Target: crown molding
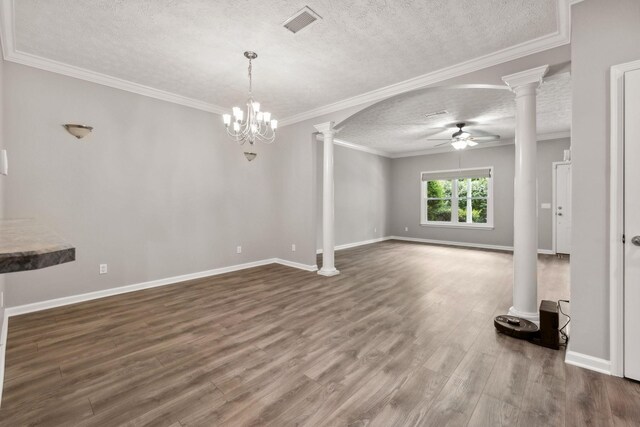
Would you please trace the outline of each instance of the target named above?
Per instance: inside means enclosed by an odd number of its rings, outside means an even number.
[[[386,151],[372,148],[339,139],[334,139],[334,144],[351,149],[368,153],[392,159],[399,158],[455,152],[450,146],[443,146],[443,147],[395,153],[390,153]],[[570,138],[571,134],[570,131],[563,131],[537,135],[537,142],[561,139],[566,138]],[[510,145],[515,143],[515,139],[511,138],[503,140],[485,143],[472,147],[468,147],[464,150],[472,150]],[[315,138],[319,141],[324,140],[319,133]]]
[[[441,81],[456,77],[570,43],[571,5],[583,0],[558,0],[557,15],[558,29],[553,33],[467,61],[394,84],[285,118],[279,122],[281,127],[369,102],[373,102],[406,92],[428,86]],[[0,0],[0,40],[3,56],[5,60],[103,85],[149,97],[217,114],[224,114],[228,110],[220,106],[100,73],[23,52],[17,50],[15,42],[14,0]]]
[[[364,146],[339,139],[334,139],[334,144],[348,148],[368,153],[384,157],[391,158],[392,156],[391,154],[385,151]]]
[[[571,29],[571,5],[583,0],[558,0],[557,15],[558,29],[553,33],[473,59],[400,82],[301,113],[283,119],[279,122],[281,126],[286,126],[316,117],[371,102],[382,100],[399,94],[418,89],[443,81],[540,52],[570,43]]]
[[[159,89],[89,70],[20,51],[16,49],[15,36],[14,7],[14,0],[1,0],[0,9],[0,38],[4,60],[79,79],[141,95],[181,105],[200,110],[218,114],[226,113],[228,109],[220,106]]]

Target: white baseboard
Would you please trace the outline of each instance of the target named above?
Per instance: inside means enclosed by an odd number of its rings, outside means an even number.
[[[392,236],[383,237],[356,242],[339,245],[335,246],[334,250],[341,250],[355,247],[370,244],[392,239]],[[316,253],[319,254],[323,253],[323,249],[317,249]]]
[[[575,352],[568,349],[565,356],[565,363],[597,372],[609,375],[611,375],[611,361]]]
[[[286,266],[303,270],[307,271],[314,272],[318,270],[318,266],[316,265],[309,265],[296,262],[282,259],[275,259],[275,263],[277,263]]]
[[[474,243],[449,241],[419,238],[400,236],[392,236],[387,239],[430,244],[452,246],[485,249],[501,251],[513,252],[513,246],[494,245]],[[554,251],[547,249],[538,249],[538,254],[556,255]]]
[[[146,282],[82,294],[65,297],[7,308],[5,311],[5,317],[10,317],[73,304],[97,299],[121,294],[173,284],[191,280],[213,276],[246,269],[275,263],[308,271],[317,271],[317,266],[303,264],[276,258],[272,258],[215,269],[183,275],[170,277]]]

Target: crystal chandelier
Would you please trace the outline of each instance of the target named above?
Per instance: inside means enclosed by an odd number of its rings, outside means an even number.
[[[249,61],[248,71],[249,83],[249,96],[246,105],[246,112],[238,107],[233,107],[232,114],[223,114],[223,120],[228,134],[237,142],[242,145],[247,141],[250,146],[244,154],[248,161],[252,161],[257,155],[252,148],[256,141],[260,141],[266,143],[272,143],[275,139],[275,135],[277,127],[277,120],[271,118],[271,113],[260,111],[260,103],[255,101],[252,96],[252,60],[256,59],[258,55],[254,52],[248,51],[243,54]]]

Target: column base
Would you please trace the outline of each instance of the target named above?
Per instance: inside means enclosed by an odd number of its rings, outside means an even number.
[[[317,273],[317,274],[329,277],[337,275],[340,273],[339,270],[335,269],[336,268],[330,269],[325,269],[323,266]]]
[[[509,315],[525,319],[530,321],[534,323],[538,326],[539,326],[539,313],[537,312],[533,313],[527,312],[523,312],[518,310],[513,307],[511,307],[508,312]]]

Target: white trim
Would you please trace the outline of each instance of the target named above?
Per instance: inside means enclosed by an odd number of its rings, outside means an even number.
[[[393,240],[439,245],[454,246],[470,248],[488,249],[493,250],[512,252],[513,248],[512,246],[492,245],[475,243],[461,242],[447,241],[428,239],[417,238],[401,236],[388,236],[384,237],[335,246],[335,250],[341,250],[384,241]],[[555,255],[554,251],[547,249],[538,249],[538,254]],[[323,249],[317,249],[316,253],[321,254]]]
[[[473,248],[482,249],[495,250],[500,251],[513,252],[513,246],[493,245],[476,243],[464,242],[448,241],[400,236],[390,236],[388,240],[395,240],[412,242],[436,245],[453,246],[468,248],[475,249]],[[545,249],[538,249],[538,254],[553,255],[554,254],[551,250]]]
[[[552,162],[552,206],[551,210],[552,216],[552,249],[554,254],[557,253],[556,237],[557,233],[556,226],[557,228],[556,221],[557,217],[556,213],[557,209],[556,191],[557,173],[557,165],[571,165],[571,161],[561,161],[559,162]]]
[[[347,249],[360,246],[384,241],[392,239],[391,235],[384,237],[376,238],[363,241],[349,243],[335,246],[334,250],[340,250]],[[316,254],[323,254],[323,249],[317,249]]]
[[[304,112],[280,120],[280,127],[369,102],[373,102],[472,72],[567,44],[570,42],[571,6],[577,0],[559,0],[557,7],[557,30],[552,33],[467,61],[394,84]],[[199,100],[164,91],[56,61],[16,50],[13,0],[1,0],[0,9],[0,36],[3,47],[3,55],[5,60],[77,78],[99,84],[218,114],[228,112],[225,108]]]
[[[392,159],[444,153],[456,152],[451,146],[445,146],[437,148],[430,148],[421,150],[395,153],[390,153],[386,151],[369,147],[339,139],[334,139],[334,143],[343,147],[365,152]],[[471,147],[464,148],[466,150],[471,150],[496,147],[510,145],[514,144],[515,140],[512,138],[503,140],[484,143]],[[571,134],[570,131],[557,132],[537,135],[537,142],[560,139],[570,138]],[[317,133],[316,138],[319,142],[323,140],[321,135]]]
[[[344,147],[368,153],[388,158],[391,157],[389,153],[385,151],[380,150],[352,143],[339,139],[334,139],[334,144]]]
[[[420,172],[420,226],[443,227],[479,229],[493,229],[494,225],[494,209],[493,190],[494,166],[481,166],[483,167],[464,168],[448,170],[430,171],[424,171]],[[423,174],[428,173],[435,174],[440,173],[459,172],[471,170],[478,169],[490,169],[490,175],[488,183],[487,206],[487,224],[470,224],[458,222],[458,206],[459,200],[457,194],[457,178],[453,179],[451,200],[452,210],[451,214],[452,222],[431,222],[424,220],[427,213],[427,199],[425,196],[425,187],[427,181],[423,181]]]
[[[554,132],[545,134],[541,134],[537,135],[537,141],[539,142],[543,141],[560,139],[569,138],[571,137],[571,132],[569,131],[561,131],[559,132]]]
[[[175,284],[186,281],[214,276],[275,263],[308,271],[316,271],[318,266],[310,265],[306,265],[276,258],[268,259],[199,272],[176,276],[145,282],[76,295],[12,307],[7,307],[4,312],[8,317],[25,314],[97,299],[141,290]]]
[[[577,2],[576,0],[559,0],[557,8],[557,19],[558,29],[554,32],[538,38],[476,58],[400,82],[333,103],[288,117],[280,121],[281,126],[285,126],[366,103],[373,102],[413,90],[422,88],[439,82],[540,52],[570,43],[571,27],[571,4]]]
[[[17,50],[15,40],[14,5],[12,0],[2,0],[0,7],[0,34],[4,59],[8,61],[79,79],[141,95],[217,114],[222,114],[228,112],[226,108],[199,100],[115,77],[78,67]]]
[[[421,227],[451,228],[464,229],[476,229],[493,230],[494,226],[493,225],[477,223],[454,223],[444,222],[428,221],[420,224]]]
[[[337,139],[334,137],[333,141],[335,145],[341,146],[343,147],[376,155],[389,158],[391,157],[390,153],[385,151],[349,142],[341,139]],[[321,142],[325,141],[322,133],[317,133],[315,136],[317,141]]]
[[[318,270],[318,266],[316,265],[309,265],[287,260],[277,258],[277,259],[274,260],[275,263],[290,267],[307,271],[314,272]]]
[[[624,376],[624,296],[624,247],[621,243],[621,239],[624,232],[624,106],[624,72],[640,69],[640,60],[612,66],[610,72],[610,207],[609,254],[610,306],[610,344],[611,374],[617,376]]]
[[[611,368],[611,362],[607,360],[572,351],[567,349],[565,357],[565,363],[597,372],[609,375],[612,375]]]
[[[547,64],[535,68],[522,71],[502,77],[503,82],[513,91],[521,86],[535,83],[537,88],[543,82],[543,78],[549,70],[549,65]]]

